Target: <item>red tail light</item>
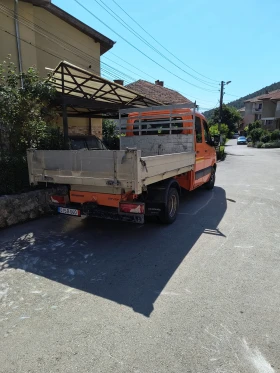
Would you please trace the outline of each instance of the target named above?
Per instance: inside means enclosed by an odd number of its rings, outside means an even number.
[[[67,200],[67,196],[61,195],[52,195],[51,197],[51,201],[54,203],[61,204],[65,204]]]
[[[120,202],[119,207],[119,211],[122,213],[140,214],[144,214],[145,212],[145,204],[143,203],[136,203],[124,202]]]

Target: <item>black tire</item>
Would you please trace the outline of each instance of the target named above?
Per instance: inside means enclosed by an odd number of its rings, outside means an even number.
[[[215,170],[212,166],[210,178],[208,182],[206,183],[205,184],[206,189],[208,190],[212,190],[214,188],[215,182]]]
[[[165,224],[171,224],[176,220],[178,212],[179,206],[179,196],[178,192],[176,188],[171,187],[168,192],[167,195],[165,203],[165,209],[164,214],[160,217],[160,221]]]

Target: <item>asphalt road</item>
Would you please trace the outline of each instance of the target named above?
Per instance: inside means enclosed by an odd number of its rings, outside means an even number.
[[[198,190],[183,197],[177,221],[171,227],[153,223],[139,225],[97,220],[81,220],[73,218],[49,217],[0,231],[2,269],[0,275],[0,325],[1,329],[0,352],[0,373],[90,372],[109,373],[133,372],[138,373],[267,373],[280,372],[280,173],[280,150],[253,149],[236,145],[236,139],[228,143],[226,160],[218,165],[216,188],[212,191]]]

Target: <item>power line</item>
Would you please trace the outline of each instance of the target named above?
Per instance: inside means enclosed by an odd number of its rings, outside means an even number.
[[[227,93],[224,93],[224,94],[229,96],[238,97],[239,99],[240,96],[235,95]]]
[[[43,36],[61,46],[63,49],[68,51],[81,58],[81,53],[85,56],[88,58],[88,62],[92,65],[92,59],[94,59],[98,62],[93,63],[100,68],[100,61],[94,57],[85,53],[85,52],[50,33],[41,27],[36,24],[34,24],[28,20],[21,16],[20,22],[35,32]],[[126,79],[129,78],[132,82],[135,79],[129,76],[130,75],[125,74],[118,70],[103,62],[101,65],[101,70],[109,77],[119,78],[122,77],[126,81],[130,82]],[[64,59],[66,58],[59,55],[51,50],[47,50],[34,45],[30,42],[26,40],[22,39],[22,41],[48,54],[60,59]],[[120,59],[134,68],[155,79],[155,78],[144,72],[144,71],[137,68],[120,57],[111,52],[115,56]],[[206,100],[201,100],[195,97],[185,93],[180,93],[187,96],[192,97],[202,102],[210,102]],[[72,49],[67,48],[62,44],[66,44],[69,47],[78,50],[80,53],[76,54]],[[82,64],[81,65],[86,69],[89,67]],[[102,64],[106,64],[106,68],[102,67]],[[7,14],[12,18],[14,16]],[[7,32],[6,30],[2,29],[3,31]],[[129,70],[134,74],[136,73]],[[46,25],[48,23],[44,22]],[[37,31],[36,27],[39,29]],[[13,37],[14,35],[10,33]],[[123,67],[126,69],[125,67],[121,65]]]
[[[35,32],[41,35],[62,47],[63,49],[68,51],[80,58],[84,55],[84,59],[88,61],[90,65],[94,65],[100,68],[100,62],[99,60],[74,46],[68,43],[43,29],[39,25],[33,24],[28,20],[21,16],[19,18],[19,22],[23,24],[30,29]],[[106,69],[101,65],[101,69],[108,75],[115,78],[119,78],[122,77],[126,82],[130,82],[134,81],[134,78],[116,69],[105,63],[102,64],[106,66]],[[12,18],[14,18],[13,14],[9,14],[10,9],[6,8],[6,13],[2,7],[2,12]],[[79,54],[76,53],[70,48],[73,47],[79,51]],[[1,5],[0,8],[1,11]]]
[[[192,74],[191,74],[182,68],[167,57],[151,44],[136,31],[128,24],[115,13],[109,6],[105,4],[103,0],[93,0],[109,14],[120,23],[128,30],[132,33],[140,40],[163,58],[165,59],[172,64],[182,71],[196,80],[210,87],[215,88],[217,88],[212,84],[214,83],[211,84],[200,78],[198,78]],[[102,4],[99,3],[101,2]]]
[[[141,72],[147,76],[151,78],[152,78],[155,82],[156,78],[147,73],[140,69],[136,67],[130,63],[119,56],[110,51],[109,53],[121,60],[130,66]],[[186,97],[191,97],[201,102],[212,103],[213,101],[206,100],[202,100],[196,97],[191,95],[188,93],[183,92],[176,89],[172,87],[168,86],[166,86],[166,88],[177,91],[178,92],[183,95],[188,96]],[[121,66],[124,68],[127,68],[123,66]],[[115,61],[114,63],[116,63]]]
[[[217,91],[215,90],[209,90],[198,86],[194,84],[187,81],[163,66],[153,59],[130,42],[122,36],[116,31],[104,22],[98,17],[94,14],[87,8],[77,0],[73,0],[78,4],[85,10],[100,22],[108,28],[117,35],[128,44],[140,53],[144,55],[147,58],[174,76],[183,81],[197,88],[201,89],[205,91],[212,92]]]
[[[157,40],[146,30],[131,16],[114,0],[112,0],[134,23],[135,23],[149,36],[158,44],[171,55],[184,65],[199,75],[205,78],[214,82],[219,82],[220,81],[212,79],[200,73],[194,69],[192,68],[184,62],[171,52],[163,45]]]
[[[102,70],[105,76],[109,77],[118,78],[122,78],[125,82],[130,83],[127,77],[131,80],[131,82],[135,80],[135,78],[128,75],[103,62],[88,54],[77,47],[67,42],[46,30],[37,24],[31,22],[27,19],[22,16],[19,16],[28,24],[34,26],[40,30],[40,32],[33,27],[27,26],[35,32],[39,33],[48,39],[46,33],[56,40],[51,40],[57,43],[65,49],[75,54],[76,56],[81,57],[81,53],[89,59],[90,64],[92,64],[92,58],[98,62],[93,64]],[[130,66],[146,75],[154,80],[157,79],[144,71],[136,67],[130,63],[119,56],[110,51],[111,54],[124,62]],[[180,92],[176,89],[166,86],[168,88],[177,91],[183,95],[193,98],[201,102],[206,102],[210,103],[212,101],[206,100],[202,100],[186,93]],[[21,10],[37,19],[44,24],[49,27],[50,25],[40,18],[35,16],[24,9]],[[71,47],[79,51],[78,55],[71,50],[65,48],[62,44],[67,44],[71,49]],[[2,5],[7,11],[11,13],[10,16],[13,17],[13,12],[2,4]],[[111,60],[111,61],[127,70],[127,68]],[[117,73],[115,73],[107,69],[111,69]],[[106,65],[106,69],[101,65]],[[129,70],[131,72],[135,74],[136,73]],[[56,42],[57,39],[60,43]],[[81,45],[80,41],[75,40],[80,43]],[[86,47],[83,43],[82,45]],[[107,58],[106,56],[102,58]],[[88,68],[88,66],[85,67]]]

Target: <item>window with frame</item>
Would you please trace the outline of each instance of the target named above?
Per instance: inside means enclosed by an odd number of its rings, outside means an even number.
[[[198,143],[202,143],[202,135],[201,122],[200,118],[196,116],[195,121],[195,126],[196,138],[196,142]]]
[[[181,134],[183,126],[182,117],[173,117],[171,120],[171,128],[170,127],[170,122],[169,118],[145,119],[141,121],[141,126],[140,128],[140,123],[137,119],[134,122],[133,128],[134,136],[141,135],[158,135],[169,134],[171,129],[171,135],[172,134]]]
[[[210,136],[208,127],[207,123],[203,120],[204,136],[204,138],[206,143],[210,143],[211,141],[211,136]]]

